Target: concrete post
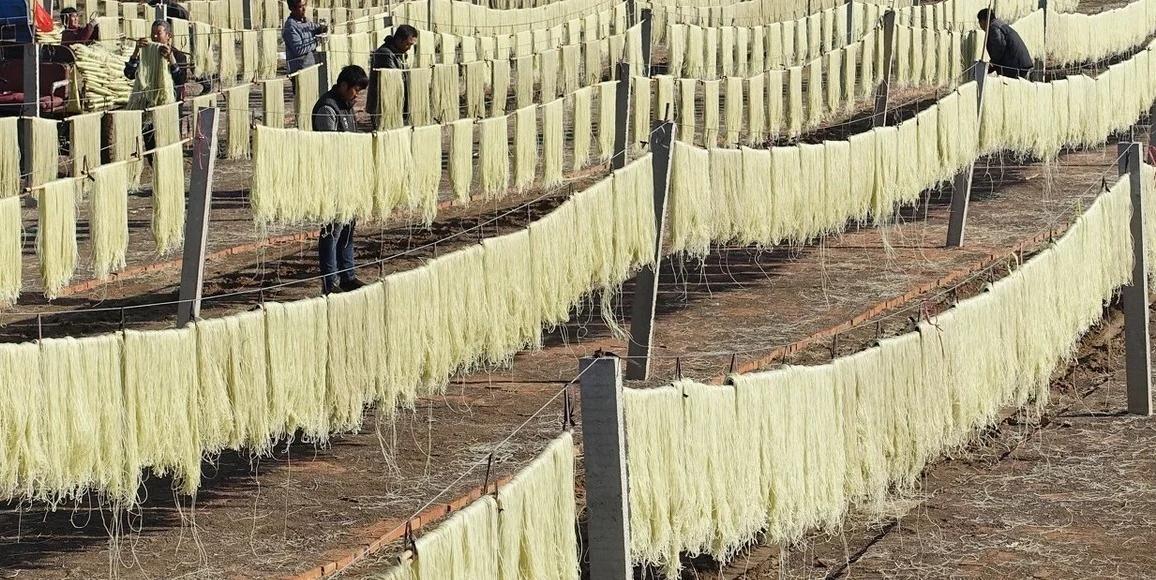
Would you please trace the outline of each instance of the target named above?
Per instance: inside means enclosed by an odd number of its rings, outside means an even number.
[[[611,168],[615,170],[620,169],[627,164],[627,148],[628,127],[630,123],[630,86],[631,76],[629,63],[621,62],[617,64],[617,78],[618,82],[616,94],[616,122],[613,155],[611,162]]]
[[[1132,282],[1123,288],[1121,297],[1125,318],[1127,405],[1128,413],[1147,416],[1152,414],[1151,385],[1151,348],[1149,330],[1149,301],[1144,232],[1144,201],[1142,196],[1141,167],[1141,144],[1137,142],[1118,143],[1120,177],[1129,176],[1132,211],[1130,222],[1133,254]]]
[[[946,247],[961,247],[963,243],[970,195],[974,172],[974,160],[955,176],[952,186],[952,195],[951,206]],[[983,61],[976,61],[972,67],[974,78],[977,83],[977,113],[982,121],[982,109],[985,81],[987,73],[987,63]]]
[[[882,79],[876,91],[873,119],[873,126],[886,126],[886,112],[888,108],[889,90],[892,74],[894,55],[896,13],[892,10],[887,10],[883,16],[884,33],[883,54],[883,64]]]
[[[581,379],[582,431],[586,473],[586,497],[589,514],[587,531],[590,578],[601,580],[630,580],[633,574],[629,554],[630,538],[622,376],[618,357],[604,356],[583,358],[580,362]]]
[[[209,213],[211,207],[212,185],[218,146],[217,128],[219,119],[219,108],[211,107],[198,111],[197,131],[193,139],[193,162],[190,182],[189,203],[185,227],[181,277],[177,315],[177,327],[183,327],[199,316],[207,241]]]
[[[649,373],[649,359],[653,337],[653,326],[657,297],[658,283],[662,260],[662,242],[665,231],[665,209],[669,187],[670,163],[676,127],[672,121],[660,121],[650,137],[653,166],[653,187],[656,233],[654,253],[655,261],[653,266],[646,266],[637,274],[631,310],[630,329],[631,341],[628,347],[627,378],[633,380],[645,380]]]

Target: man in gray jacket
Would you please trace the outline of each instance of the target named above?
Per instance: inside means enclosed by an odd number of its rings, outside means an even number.
[[[318,36],[327,33],[327,26],[310,22],[307,17],[307,0],[286,0],[291,13],[282,27],[282,36],[285,46],[285,55],[289,74],[293,73],[316,64],[314,53],[318,44]]]
[[[383,44],[373,51],[371,55],[371,62],[370,83],[367,96],[366,110],[370,113],[374,126],[378,127],[378,76],[377,69],[405,69],[409,68],[407,57],[409,50],[417,43],[418,31],[412,26],[403,24],[397,27],[392,35],[387,36]],[[408,100],[403,93],[403,115],[407,113],[406,104]]]
[[[978,12],[977,17],[980,28],[987,32],[986,47],[991,65],[997,74],[1012,78],[1026,78],[1035,64],[1024,42],[1015,30],[1009,25],[997,19],[991,11],[985,8]]]
[[[325,294],[354,290],[364,285],[356,278],[353,237],[355,224],[352,220],[348,223],[335,223],[324,226],[321,231],[318,244],[320,269],[323,276],[322,289]],[[355,132],[354,102],[368,84],[367,74],[360,66],[350,65],[341,70],[334,86],[319,98],[312,111],[312,126],[314,131],[325,132]]]

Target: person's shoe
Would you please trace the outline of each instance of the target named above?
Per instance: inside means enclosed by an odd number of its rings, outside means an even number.
[[[343,285],[339,284],[334,284],[332,285],[323,283],[323,295],[326,295],[336,293],[340,293],[344,291]]]
[[[365,286],[365,283],[356,278],[349,278],[341,281],[339,285],[340,291],[345,292],[353,291],[361,288]]]

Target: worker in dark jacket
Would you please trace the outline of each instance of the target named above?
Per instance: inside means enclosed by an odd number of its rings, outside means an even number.
[[[172,78],[175,90],[175,100],[180,101],[184,99],[185,92],[184,87],[188,79],[188,57],[183,53],[171,47],[171,34],[168,23],[163,20],[158,20],[152,23],[151,34],[151,41],[161,45],[161,54],[168,61],[169,71]],[[140,63],[140,50],[150,43],[140,38],[137,42],[136,48],[126,64],[123,72],[125,77],[131,80],[136,78]]]
[[[352,220],[348,223],[334,223],[322,227],[318,244],[320,268],[323,278],[322,287],[324,294],[354,290],[364,285],[355,276],[353,235],[355,224]],[[368,76],[360,66],[350,65],[340,71],[336,84],[319,99],[312,111],[312,126],[314,131],[331,132],[352,132],[356,130],[354,103],[359,95],[368,85]]]
[[[64,28],[63,29],[61,35],[63,45],[80,44],[91,44],[99,39],[99,29],[98,25],[94,19],[89,21],[85,26],[80,27],[80,16],[76,8],[70,7],[66,7],[60,11],[60,18]]]
[[[392,35],[387,36],[383,44],[373,51],[371,58],[370,84],[368,90],[366,108],[373,120],[374,127],[378,125],[379,112],[377,104],[378,92],[378,76],[377,69],[409,69],[407,54],[417,41],[418,31],[412,26],[403,24],[397,27]],[[403,113],[408,100],[403,93]]]
[[[985,8],[979,11],[977,15],[980,28],[987,32],[986,47],[990,63],[997,74],[1012,78],[1026,78],[1035,64],[1025,44],[1019,35],[1010,25],[997,19],[991,11]]]

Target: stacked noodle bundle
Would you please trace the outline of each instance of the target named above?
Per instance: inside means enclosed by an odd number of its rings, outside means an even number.
[[[979,295],[920,325],[918,331],[882,341],[877,347],[815,367],[793,367],[747,375],[733,375],[727,386],[711,386],[685,381],[657,389],[626,390],[625,403],[633,561],[665,567],[668,576],[677,577],[680,553],[707,553],[722,561],[763,532],[771,543],[796,541],[813,528],[836,530],[849,506],[887,501],[893,490],[911,490],[925,464],[969,440],[979,431],[999,419],[1001,408],[1046,403],[1049,377],[1057,363],[1066,359],[1082,333],[1101,316],[1103,305],[1130,276],[1131,258],[1129,186],[1124,178],[1096,202],[1057,243]]]
[[[402,563],[378,578],[391,579],[409,578],[424,579],[461,580],[473,578],[491,578],[495,580],[516,580],[525,578],[576,579],[580,577],[575,517],[573,439],[568,431],[550,443],[544,451],[505,485],[499,487],[496,497],[486,495],[465,508],[416,541],[416,559],[405,558]]]
[[[0,390],[0,436],[9,425],[21,425],[21,432],[51,433],[52,451],[40,452],[34,440],[8,446],[11,453],[0,460],[0,492],[51,501],[66,500],[87,489],[101,491],[110,501],[133,504],[141,467],[174,475],[185,493],[197,489],[201,455],[237,447],[263,454],[277,438],[297,435],[323,445],[332,433],[359,429],[366,404],[377,404],[388,414],[397,404],[412,405],[416,398],[440,392],[453,372],[508,361],[519,349],[539,345],[542,326],[562,323],[588,294],[611,294],[641,266],[653,263],[655,243],[651,161],[648,155],[574,197],[532,226],[445,254],[416,269],[395,273],[358,291],[287,303],[269,303],[261,310],[203,322],[182,330],[131,332],[74,341],[41,343],[41,356],[52,349],[91,366],[78,368],[54,359],[37,368],[23,363],[32,345],[6,345],[0,349],[0,373],[19,372],[30,389],[40,384],[62,398],[49,414],[21,399],[24,389]],[[64,284],[75,265],[75,179],[52,182],[43,190],[38,244],[47,286]],[[571,523],[556,530],[557,543],[569,542],[561,533]],[[74,454],[83,454],[86,464],[68,461]],[[101,424],[88,417],[94,414],[111,417]],[[74,431],[52,429],[59,424],[72,424]],[[536,499],[526,503],[540,510],[545,503]],[[536,536],[545,531],[531,527],[524,532]],[[573,567],[563,561],[557,570]]]

